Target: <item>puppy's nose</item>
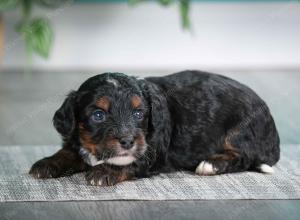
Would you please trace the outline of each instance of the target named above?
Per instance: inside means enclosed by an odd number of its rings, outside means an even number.
[[[129,149],[133,147],[134,141],[133,137],[123,137],[119,139],[120,145],[121,143],[122,148],[127,149]]]

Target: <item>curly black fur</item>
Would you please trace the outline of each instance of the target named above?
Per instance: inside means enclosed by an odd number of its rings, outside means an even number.
[[[246,86],[236,81],[220,75],[197,71],[185,71],[162,77],[151,77],[143,79],[138,79],[118,73],[106,73],[92,77],[82,84],[78,90],[70,93],[59,110],[55,113],[53,121],[55,127],[63,139],[63,149],[51,157],[46,158],[33,165],[30,173],[39,178],[57,177],[82,171],[89,170],[87,179],[95,185],[111,185],[124,180],[145,177],[162,172],[169,172],[180,170],[195,171],[200,162],[205,161],[211,163],[216,174],[255,170],[262,164],[273,165],[279,160],[280,151],[279,146],[279,138],[274,121],[266,104],[256,93]],[[130,153],[136,158],[132,163],[121,166],[110,164],[104,164],[94,167],[87,165],[78,154],[80,148],[85,147],[93,152],[98,159],[107,159],[118,155],[120,148],[118,140],[124,137],[131,137],[139,144],[134,151]],[[95,104],[102,97],[108,97],[109,109],[105,109],[106,113],[106,120],[101,123],[95,123],[91,121],[91,113],[100,107]],[[140,121],[132,117],[132,112],[137,107],[144,115]],[[139,106],[133,108],[131,100],[134,95],[140,98]],[[108,179],[114,179],[113,183],[109,183]],[[102,176],[107,177],[104,184]]]

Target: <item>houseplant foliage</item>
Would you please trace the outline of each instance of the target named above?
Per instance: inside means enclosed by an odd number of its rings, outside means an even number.
[[[72,3],[77,0],[0,0],[0,12],[6,10],[17,9],[21,11],[22,15],[20,22],[16,25],[16,29],[21,35],[25,42],[27,54],[28,54],[30,58],[32,53],[35,53],[44,58],[48,58],[53,42],[53,38],[54,36],[52,27],[48,18],[46,17],[32,17],[32,11],[33,7],[38,6],[49,8],[57,8],[68,3]],[[164,6],[168,6],[175,3],[179,4],[181,16],[182,26],[184,29],[188,29],[190,25],[188,13],[189,9],[190,0],[157,0],[160,4]],[[142,2],[149,1],[151,0],[128,0],[129,4],[133,5]]]
[[[180,10],[182,27],[185,29],[189,29],[190,28],[189,11],[190,4],[190,0],[157,0],[161,5],[165,6],[169,6],[173,4],[178,3],[179,4],[179,8]],[[134,5],[135,4],[148,1],[150,0],[128,0],[130,4]]]
[[[66,3],[68,0],[0,0],[0,11],[8,10],[13,9],[17,9],[21,11],[22,15],[21,19],[17,25],[16,23],[16,31],[20,33],[25,42],[27,54],[30,56],[33,52],[44,58],[48,58],[50,52],[54,37],[52,28],[49,19],[46,17],[32,17],[32,9],[36,6],[40,6],[50,8],[56,8]]]

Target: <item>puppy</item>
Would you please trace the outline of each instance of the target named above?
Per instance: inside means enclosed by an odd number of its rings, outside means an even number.
[[[123,181],[146,177],[164,172],[172,172],[181,170],[192,171],[199,175],[211,175],[245,171],[250,170],[266,173],[273,173],[272,166],[280,159],[279,138],[274,121],[266,104],[256,93],[246,86],[224,76],[196,71],[185,71],[162,77],[151,77],[143,79],[139,79],[119,73],[106,73],[92,77],[83,83],[78,90],[70,93],[61,106],[56,112],[53,119],[54,126],[63,138],[63,148],[53,155],[37,161],[30,170],[30,174],[37,178],[55,178],[85,171],[88,185],[110,186]]]

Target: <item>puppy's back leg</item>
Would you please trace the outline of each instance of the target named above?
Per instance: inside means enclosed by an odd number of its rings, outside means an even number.
[[[221,139],[222,151],[209,157],[205,160],[200,162],[195,172],[200,175],[211,175],[234,172],[239,172],[249,170],[253,170],[270,174],[274,172],[272,167],[279,159],[279,139],[273,119],[264,122],[263,126],[255,121],[255,120],[245,126],[235,128],[230,131]]]
[[[239,149],[233,146],[230,139],[232,138],[232,133],[231,135],[227,135],[221,142],[223,142],[223,148],[222,152],[212,155],[205,160],[200,162],[196,169],[196,174],[201,175],[212,175],[225,173],[232,172],[243,171],[249,169],[243,161],[241,153]]]

